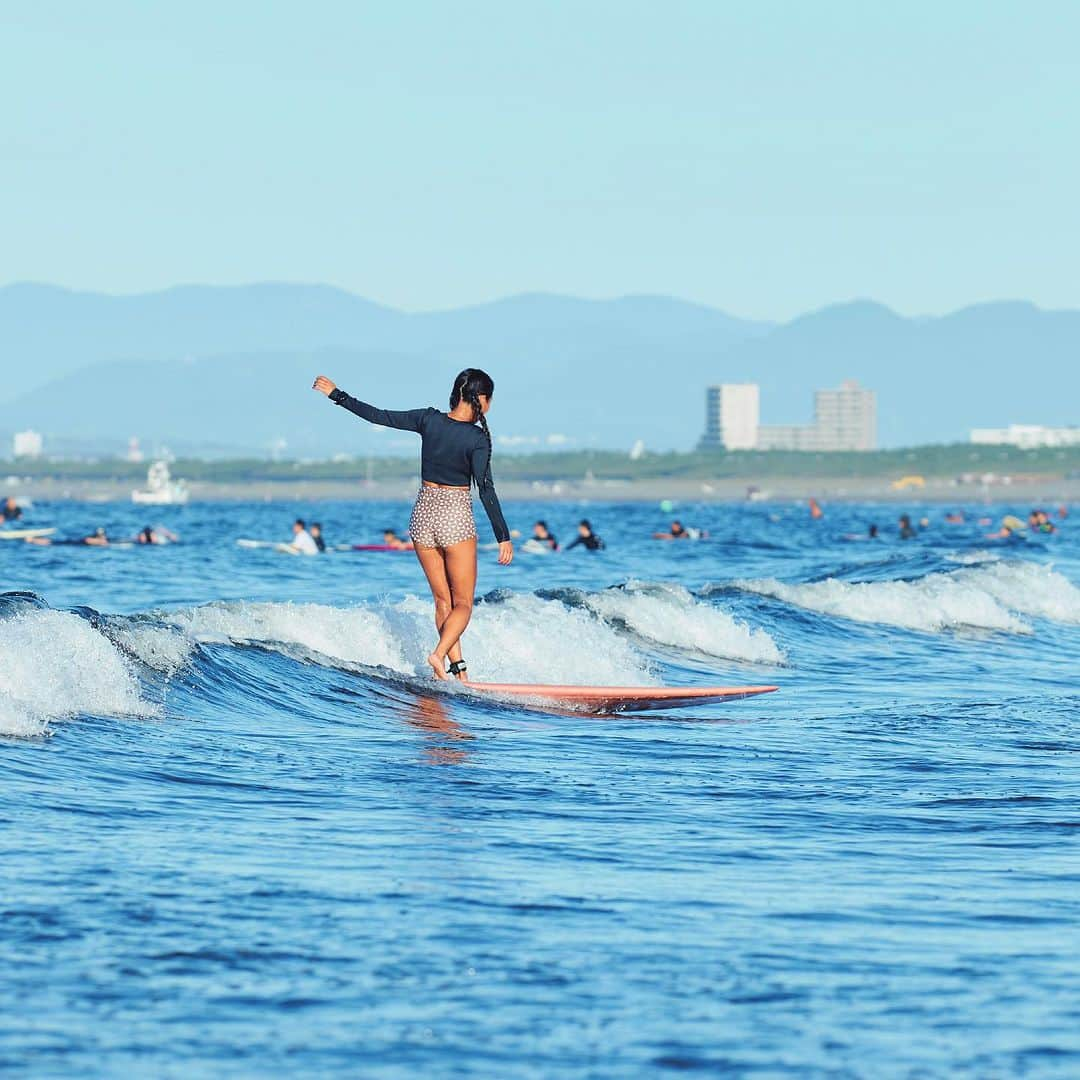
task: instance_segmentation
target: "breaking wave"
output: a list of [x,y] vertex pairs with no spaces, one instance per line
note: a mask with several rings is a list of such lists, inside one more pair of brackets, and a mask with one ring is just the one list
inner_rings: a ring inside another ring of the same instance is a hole
[[47,609],[28,610],[0,622],[0,735],[43,735],[51,722],[78,715],[103,716],[156,716],[160,709],[143,698],[140,683],[133,666],[107,636],[77,614]]
[[584,605],[607,622],[624,627],[649,642],[718,658],[777,664],[784,662],[784,655],[767,631],[749,626],[715,605],[697,599],[683,586],[630,581],[624,587],[583,594]]
[[820,581],[790,584],[771,579],[735,582],[735,588],[778,599],[794,606],[859,622],[876,623],[929,632],[969,628],[1020,634],[1033,632],[1029,618],[1042,618],[1061,623],[1080,623],[1080,589],[1049,567],[1034,563],[999,561],[950,572],[932,573],[918,579],[853,583],[830,578]]

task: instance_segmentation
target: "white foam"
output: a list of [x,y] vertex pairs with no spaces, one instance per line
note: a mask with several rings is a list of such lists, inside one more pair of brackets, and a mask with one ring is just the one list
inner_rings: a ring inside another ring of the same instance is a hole
[[[545,600],[530,594],[514,594],[501,601],[478,605],[461,644],[472,678],[478,681],[578,685],[611,685],[644,686],[657,683],[647,659],[612,628],[587,610],[569,608],[558,600]],[[435,643],[431,601],[411,597],[393,606],[387,614],[408,655],[417,659],[417,670],[425,670],[424,659]]]
[[340,608],[310,603],[238,602],[214,603],[169,613],[167,618],[197,641],[204,643],[245,643],[297,645],[334,660],[386,667],[401,672],[413,670],[382,614],[365,607]]
[[913,581],[850,583],[833,579],[792,585],[772,579],[737,582],[738,587],[810,610],[862,622],[878,623],[931,632],[964,627],[1015,633],[1032,633],[1032,627],[1022,616],[1040,617],[1060,622],[1080,623],[1080,591],[1059,573],[1038,564],[1019,562],[997,562],[949,573],[934,573]]
[[1046,565],[1022,561],[1003,561],[988,564],[973,570],[958,572],[955,576],[969,586],[981,589],[1012,610],[1033,617],[1042,618],[1061,623],[1080,624],[1080,590],[1061,574]]
[[134,622],[121,626],[106,626],[104,633],[127,653],[149,667],[168,676],[173,676],[187,665],[194,651],[194,642],[178,629]]
[[[171,612],[165,617],[200,643],[256,643],[268,646],[297,646],[337,662],[381,666],[406,674],[427,674],[426,657],[437,642],[431,599],[413,596],[389,605],[340,608],[314,604],[222,602]],[[558,601],[546,601],[529,594],[515,595],[499,603],[477,605],[463,643],[472,677],[486,681],[555,682],[570,684],[615,683],[626,685],[649,685],[652,681],[648,663],[624,638],[590,612],[570,609]]]
[[765,630],[752,628],[720,608],[695,599],[684,587],[668,584],[648,584],[631,580],[624,588],[606,590],[588,595],[585,602],[590,609],[606,620],[619,620],[636,634],[658,644],[694,651],[715,657],[767,663],[782,663],[784,654]]
[[47,731],[49,722],[80,714],[119,716],[155,715],[156,708],[141,699],[138,679],[121,653],[105,636],[76,615],[53,610],[34,610],[0,622],[0,735],[39,735]]

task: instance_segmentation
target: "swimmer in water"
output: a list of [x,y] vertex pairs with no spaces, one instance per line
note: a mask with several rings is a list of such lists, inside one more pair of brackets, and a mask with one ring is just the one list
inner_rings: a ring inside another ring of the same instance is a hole
[[952,512],[945,515],[944,521],[948,524],[965,524],[965,519],[963,512]]
[[311,537],[314,542],[319,553],[325,553],[326,549],[326,545],[325,540],[322,534],[322,528],[320,523],[313,522],[310,527],[310,533]]
[[587,550],[592,551],[602,550],[605,546],[603,541],[593,530],[590,521],[584,518],[578,525],[578,536],[565,548],[568,551],[580,545],[584,546]]
[[1042,509],[1036,512],[1036,523],[1034,527],[1037,531],[1046,534],[1050,534],[1056,532],[1056,527],[1050,519],[1048,513]]
[[653,534],[653,539],[666,540],[688,539],[690,535],[688,531],[679,520],[673,520],[668,532],[658,532]]
[[910,516],[906,514],[900,516],[898,523],[899,529],[899,538],[902,540],[908,540],[915,537],[917,534],[911,523]]
[[17,503],[14,498],[9,496],[5,501],[2,508],[0,508],[0,516],[4,522],[19,521],[23,516],[21,507]]
[[1024,536],[1028,528],[1023,521],[1014,515],[1005,515],[1002,521],[1001,527],[997,531],[986,536],[987,539],[1009,539],[1015,537],[1019,538]]
[[559,551],[559,545],[556,537],[549,529],[545,520],[538,520],[533,527],[533,534],[532,538],[536,543],[541,544],[549,548],[553,551]]
[[414,550],[414,545],[411,539],[407,540],[399,537],[394,529],[385,529],[383,532],[383,542],[385,546],[398,550]]
[[163,545],[178,542],[179,536],[162,526],[145,526],[135,538],[135,542],[141,545]]

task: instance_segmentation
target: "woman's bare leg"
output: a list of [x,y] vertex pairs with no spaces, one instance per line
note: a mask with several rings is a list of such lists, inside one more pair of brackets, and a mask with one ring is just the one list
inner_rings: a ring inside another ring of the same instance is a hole
[[[452,609],[451,589],[447,576],[443,549],[428,547],[416,547],[416,554],[427,579],[435,604],[435,628],[441,634],[444,625]],[[448,653],[450,661],[457,661],[461,659],[460,644],[456,644]],[[436,672],[436,677],[445,678],[445,671],[440,667]]]
[[450,591],[451,609],[441,628],[439,644],[428,658],[429,664],[441,674],[447,657],[455,647],[459,649],[460,639],[471,618],[477,575],[477,542],[475,537],[442,549],[444,567]]

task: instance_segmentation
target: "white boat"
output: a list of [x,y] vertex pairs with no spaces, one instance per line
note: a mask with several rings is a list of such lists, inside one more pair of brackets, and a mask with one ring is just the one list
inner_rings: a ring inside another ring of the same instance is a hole
[[174,505],[187,504],[189,497],[188,489],[182,480],[172,480],[167,463],[161,459],[150,466],[147,476],[147,490],[133,490],[132,501],[139,504],[160,505]]

